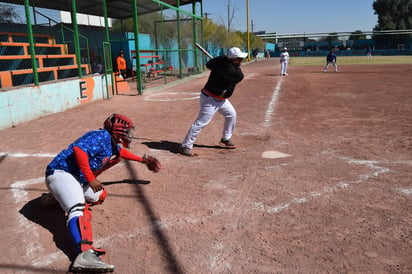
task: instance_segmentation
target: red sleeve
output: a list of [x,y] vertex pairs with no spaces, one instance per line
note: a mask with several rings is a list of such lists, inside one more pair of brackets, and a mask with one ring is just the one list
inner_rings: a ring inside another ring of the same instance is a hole
[[120,154],[121,158],[127,159],[128,160],[132,160],[140,162],[142,162],[142,158],[134,154],[128,150],[123,148],[120,149]]
[[90,182],[94,181],[96,178],[93,173],[90,167],[87,153],[78,147],[74,146],[76,147],[73,147],[74,155],[76,162],[80,169],[84,175],[87,181]]

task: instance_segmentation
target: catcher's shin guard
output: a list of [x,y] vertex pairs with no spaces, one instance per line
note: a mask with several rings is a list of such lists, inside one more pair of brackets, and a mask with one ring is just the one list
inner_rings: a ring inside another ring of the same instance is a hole
[[93,249],[101,255],[105,254],[105,251],[103,250],[93,248],[93,239],[91,222],[92,218],[91,211],[88,204],[79,204],[75,206],[70,210],[79,210],[81,207],[83,210],[83,215],[77,216],[68,221],[68,228],[73,239],[78,249],[78,253],[92,249]]

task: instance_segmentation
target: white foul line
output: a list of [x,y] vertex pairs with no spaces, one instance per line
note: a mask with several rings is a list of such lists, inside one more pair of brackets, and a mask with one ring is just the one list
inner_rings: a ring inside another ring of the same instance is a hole
[[[149,101],[168,102],[190,100],[198,99],[200,95],[200,92],[162,92],[164,93],[159,93],[151,94],[144,98],[145,101]],[[167,98],[162,98],[158,99],[154,97],[161,96],[166,96],[164,95],[169,95],[169,97]]]
[[[43,247],[39,240],[39,236],[38,227],[31,225],[33,224],[20,214],[18,217],[19,228],[18,232],[22,234],[22,242],[26,245],[25,253],[25,257],[30,258],[37,257],[35,256],[45,249]],[[40,178],[31,179],[24,181],[17,181],[11,185],[11,192],[12,192],[15,204],[22,202],[27,200],[27,192],[24,188],[27,186],[37,184],[44,182],[44,177],[38,177]],[[30,233],[26,232],[30,229]]]
[[271,101],[270,101],[267,109],[265,118],[264,122],[264,126],[265,128],[270,126],[272,117],[273,112],[274,114],[275,108],[275,107],[282,83],[284,78],[280,78],[279,81],[278,81],[273,94],[272,93],[272,97]]
[[352,163],[366,166],[371,168],[373,170],[367,173],[359,175],[357,180],[349,181],[343,181],[338,183],[334,186],[330,187],[324,187],[322,191],[316,192],[309,192],[306,196],[298,198],[293,199],[285,203],[275,206],[269,206],[261,202],[254,202],[253,205],[256,209],[264,211],[268,213],[278,213],[288,208],[293,204],[299,204],[309,202],[313,197],[317,197],[322,196],[326,194],[338,191],[349,187],[352,185],[359,184],[371,178],[377,178],[380,174],[389,172],[390,169],[378,166],[376,161],[359,160],[348,158],[342,158],[350,164]]
[[0,157],[4,156],[11,157],[21,158],[28,157],[40,157],[51,158],[56,156],[56,154],[37,153],[30,154],[26,153],[14,153],[4,152],[0,152]]

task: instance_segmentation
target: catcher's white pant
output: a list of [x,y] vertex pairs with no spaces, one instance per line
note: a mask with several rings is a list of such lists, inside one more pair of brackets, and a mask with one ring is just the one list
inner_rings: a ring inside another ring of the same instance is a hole
[[324,72],[327,72],[328,68],[330,64],[333,64],[334,68],[337,73],[338,69],[336,62],[327,62],[327,63],[324,68]]
[[201,92],[200,95],[200,109],[198,115],[196,119],[187,133],[186,137],[182,143],[182,146],[192,149],[195,141],[197,137],[200,132],[212,119],[215,113],[218,112],[224,116],[224,124],[222,136],[223,139],[228,140],[231,138],[236,124],[237,115],[236,111],[233,106],[228,99],[223,100],[221,101],[214,98],[206,95]]
[[282,61],[281,64],[281,69],[280,74],[282,75],[286,75],[287,73],[288,66],[288,62],[286,61]]
[[[49,190],[55,198],[59,203],[63,210],[67,213],[74,206],[78,204],[84,204],[85,201],[92,202],[97,202],[103,190],[97,192],[93,192],[92,188],[88,185],[83,187],[83,186],[74,176],[67,172],[60,170],[55,170],[54,174],[50,175],[46,177],[46,184]],[[68,222],[74,217],[78,216],[83,215],[83,211],[73,211],[69,213],[67,220]]]

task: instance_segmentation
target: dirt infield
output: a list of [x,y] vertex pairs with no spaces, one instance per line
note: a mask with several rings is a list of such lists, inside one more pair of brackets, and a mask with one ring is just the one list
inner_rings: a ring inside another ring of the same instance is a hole
[[238,112],[238,122],[233,139],[239,148],[235,150],[220,149],[217,145],[220,138],[223,122],[219,114],[201,133],[193,150],[200,156],[191,158],[177,154],[177,149],[198,111],[198,94],[208,75],[159,90],[146,92],[141,96],[116,96],[112,99],[93,103],[0,131],[1,217],[2,244],[0,262],[0,273],[66,273],[73,255],[73,247],[66,230],[64,213],[57,207],[40,208],[39,197],[46,191],[43,175],[45,167],[54,155],[86,131],[100,127],[104,119],[113,112],[125,114],[135,121],[137,138],[130,149],[139,156],[145,153],[157,156],[166,168],[158,174],[150,173],[143,165],[124,161],[99,177],[106,185],[109,195],[104,205],[93,207],[93,226],[95,246],[109,250],[104,261],[115,265],[117,273],[412,273],[412,120],[412,65],[373,65],[339,66],[340,72],[322,73],[322,67],[290,67],[288,77],[279,77],[279,64],[277,58],[244,65],[245,80],[239,84],[231,100]]

